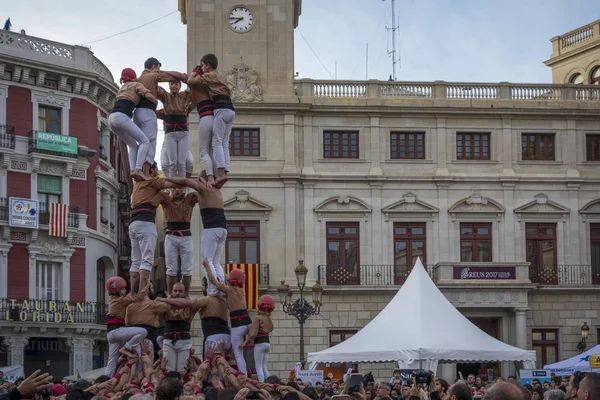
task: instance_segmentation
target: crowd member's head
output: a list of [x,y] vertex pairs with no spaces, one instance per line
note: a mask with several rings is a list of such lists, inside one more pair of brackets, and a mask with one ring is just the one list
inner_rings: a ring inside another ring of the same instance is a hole
[[271,398],[271,400],[280,400],[281,398],[282,397],[280,392],[276,390],[271,390],[273,391],[269,391],[269,394]]
[[216,388],[212,387],[205,392],[205,394],[206,400],[218,400],[218,391]]
[[[329,400],[336,394],[330,389],[325,389],[320,395],[319,400]],[[367,398],[368,400],[368,397]]]
[[162,66],[160,62],[155,58],[153,57],[151,57],[147,59],[144,64],[144,68],[147,69],[154,71],[160,71],[161,66]]
[[184,390],[183,383],[176,379],[172,378],[164,378],[161,382],[156,391],[156,400],[178,400],[181,395],[182,397]]
[[544,395],[543,399],[546,400],[567,400],[569,399],[566,394],[566,393],[559,389],[550,389],[544,393]]
[[570,376],[568,386],[567,384],[566,391],[567,395],[571,396],[572,399],[577,399],[577,392],[579,388],[580,383],[585,377],[585,373],[584,373],[577,371]]
[[435,380],[435,391],[439,392],[440,393],[447,393],[449,386],[448,382],[446,380],[439,378]]
[[275,375],[271,375],[265,379],[265,383],[272,384],[281,385],[282,383],[279,377]]
[[542,386],[541,382],[537,378],[532,380],[532,384],[533,388],[541,388]]
[[377,385],[376,396],[376,397],[381,398],[386,397],[390,397],[391,389],[391,385],[387,382],[381,382]]
[[368,386],[369,387],[364,388],[365,392],[366,400],[373,400],[375,397],[375,392],[373,388]]
[[472,400],[471,392],[469,387],[463,383],[456,383],[450,386],[448,390],[446,399],[451,400]]
[[475,383],[475,375],[473,374],[469,374],[467,378],[467,383],[470,387],[471,386]]
[[[177,371],[169,371],[165,376],[165,378],[169,378],[177,380],[183,383],[183,376]],[[184,286],[180,283],[176,283],[173,287],[173,290],[175,290],[175,286],[179,284],[180,285],[183,287]],[[185,289],[183,289],[184,291],[185,293]]]
[[108,381],[111,378],[106,375],[101,375],[94,380],[94,384],[96,384]]
[[315,383],[315,387],[318,389],[323,389],[324,387],[322,382],[318,381]]
[[213,54],[205,54],[201,59],[201,63],[200,65],[202,72],[206,73],[217,69],[218,65],[218,61],[217,57]]
[[318,400],[319,398],[319,396],[315,388],[311,386],[307,386],[303,388],[301,392],[312,400]]
[[500,382],[491,386],[487,391],[484,398],[486,400],[525,400],[523,392],[520,387],[515,384],[508,382]]
[[83,389],[77,388],[70,388],[66,394],[66,400],[87,400],[87,398],[86,394]]
[[234,399],[236,395],[236,391],[230,388],[225,388],[221,390],[218,393],[217,399],[220,400],[232,400]]
[[584,378],[580,382],[578,391],[577,392],[577,400],[593,400],[600,399],[600,373],[586,373]]
[[481,387],[483,383],[482,379],[478,374],[475,378],[474,385],[477,387]]
[[331,386],[334,391],[338,391],[340,386],[339,381],[335,380],[331,382]]
[[544,391],[543,390],[541,387],[534,387],[531,393],[531,399],[534,400],[542,400]]
[[325,387],[330,387],[331,385],[331,378],[327,376],[325,378],[324,376],[323,383]]
[[282,395],[281,400],[300,400],[298,393],[289,391],[291,392],[287,392],[283,397]]
[[68,380],[63,378],[61,381],[61,383],[66,389],[69,385],[69,381]]
[[545,391],[549,390],[551,387],[551,383],[547,381],[546,380],[543,384],[543,387]]

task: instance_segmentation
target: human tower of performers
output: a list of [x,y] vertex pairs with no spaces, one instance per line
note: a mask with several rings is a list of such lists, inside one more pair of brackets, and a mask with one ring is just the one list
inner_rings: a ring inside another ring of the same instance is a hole
[[[221,187],[226,183],[229,169],[229,139],[235,114],[227,83],[217,71],[218,61],[214,54],[206,54],[190,75],[172,71],[162,71],[160,62],[155,58],[148,58],[140,77],[130,68],[123,69],[116,103],[108,119],[109,129],[127,144],[134,183],[131,199],[132,208],[129,229],[131,244],[131,293],[127,292],[125,279],[113,276],[105,282],[109,295],[107,332],[110,353],[105,374],[111,378],[93,389],[99,393],[115,393],[126,385],[139,387],[145,392],[152,392],[164,374],[174,372],[188,376],[187,386],[199,392],[203,382],[210,381],[214,387],[265,389],[264,379],[268,376],[267,361],[270,350],[269,335],[274,328],[270,315],[274,308],[273,296],[265,295],[258,300],[258,315],[252,320],[248,314],[244,289],[245,275],[242,270],[233,269],[226,280],[220,261],[227,234]],[[150,279],[157,237],[155,222],[158,205],[163,207],[166,223],[165,252],[168,298],[156,298]],[[190,222],[195,204],[199,204],[203,227],[201,252],[205,275],[203,282],[204,297],[191,300],[188,296],[194,260]],[[189,165],[193,166],[187,122],[188,115],[195,107],[198,112],[200,153],[205,169],[197,179],[190,179]],[[200,315],[204,341],[203,358],[194,355],[190,327],[196,312]],[[159,177],[155,156],[158,117],[164,121],[165,136],[160,162],[166,177]],[[243,349],[253,342],[257,380],[248,379]],[[156,335],[160,319],[166,322],[163,336]],[[158,86],[158,82],[169,82],[170,93]],[[177,281],[179,257],[181,261],[181,282]],[[157,99],[163,103],[164,108],[156,111]],[[188,89],[181,91],[181,82],[187,83]],[[187,187],[195,190],[186,194]]]

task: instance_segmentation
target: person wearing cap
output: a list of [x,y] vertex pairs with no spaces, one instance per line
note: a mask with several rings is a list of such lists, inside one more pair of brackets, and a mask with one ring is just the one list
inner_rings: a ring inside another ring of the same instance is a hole
[[201,78],[203,74],[202,70],[196,67],[190,75],[187,82],[189,88],[191,92],[192,101],[195,105],[199,116],[198,139],[200,155],[207,175],[207,180],[211,185],[215,183],[214,172],[214,168],[215,162],[212,147],[213,126],[214,116],[214,106],[207,87],[203,82]]
[[199,202],[199,196],[197,192],[186,193],[186,188],[182,188],[170,189],[170,194],[164,190],[162,193],[161,204],[166,222],[167,226],[165,233],[165,261],[168,292],[170,293],[177,280],[178,266],[178,259],[180,259],[182,282],[185,287],[185,292],[189,293],[192,275],[192,269],[194,261],[194,245],[192,237],[191,226],[190,222],[192,217],[194,206]]
[[129,163],[132,170],[131,175],[135,180],[141,180],[149,178],[142,170],[150,148],[150,142],[148,138],[144,133],[131,119],[135,108],[141,103],[142,99],[151,104],[156,105],[157,101],[156,97],[141,83],[136,80],[136,72],[128,67],[122,70],[120,81],[122,85],[117,93],[115,104],[108,119],[108,126],[111,131],[120,138],[128,145]]
[[235,113],[231,98],[231,92],[225,79],[217,72],[218,60],[214,54],[207,54],[202,57],[200,65],[196,68],[203,72],[200,76],[200,84],[206,88],[214,105],[214,112],[212,146],[214,158],[217,170],[217,177],[214,184],[220,187],[227,181],[227,177],[230,167],[229,142],[235,116]]
[[[213,275],[218,282],[224,283],[224,271],[220,263],[221,255],[224,249],[227,236],[227,231],[226,227],[227,223],[224,211],[223,195],[218,188],[209,184],[205,179],[206,175],[203,170],[197,180],[177,177],[173,177],[167,178],[168,181],[178,185],[182,185],[195,189],[199,196],[200,211],[203,225],[203,229],[201,243],[201,253],[202,259],[207,259],[209,266],[212,270]],[[208,296],[215,296],[219,294],[219,290],[210,281],[208,284]],[[204,275],[207,276],[206,270]]]
[[[166,151],[167,155],[169,176],[173,176],[186,177],[186,159],[190,150],[190,140],[187,122],[188,115],[194,107],[191,100],[191,93],[189,89],[181,91],[181,81],[169,82],[170,93],[158,86],[157,98],[162,102],[164,107],[160,116],[164,122],[165,140],[164,138],[163,147]],[[159,117],[159,112],[157,111],[157,117]]]
[[125,323],[126,310],[128,305],[143,300],[147,293],[149,286],[145,286],[138,294],[127,294],[126,285],[126,281],[121,277],[115,276],[108,279],[105,284],[107,290],[110,297],[108,304],[107,321],[107,339],[109,346],[108,362],[106,366],[105,374],[111,378],[116,370],[118,359],[120,354],[131,355],[133,351],[137,351],[141,342],[146,336],[146,332],[143,328],[127,327]]
[[179,186],[159,177],[156,164],[154,163],[149,171],[150,179],[141,181],[134,182],[131,198],[131,218],[129,226],[129,234],[132,248],[131,253],[131,264],[130,269],[131,285],[134,293],[137,292],[135,283],[140,282],[140,287],[145,287],[149,280],[154,263],[154,254],[156,246],[157,234],[155,222],[156,218],[156,210],[160,203],[162,198],[162,189],[178,188]]
[[245,295],[244,285],[246,278],[245,272],[240,269],[233,269],[229,274],[229,285],[219,282],[214,276],[206,258],[204,258],[203,263],[209,281],[219,290],[225,294],[228,307],[231,327],[231,337],[232,347],[240,373],[247,374],[247,367],[243,351],[240,347],[249,331],[252,322],[247,309],[246,293]]
[[[147,137],[150,143],[149,150],[145,161],[147,164],[147,170],[154,162],[156,150],[157,126],[157,118],[155,113],[156,107],[156,103],[143,100],[138,105],[134,113],[133,121],[144,133]],[[144,66],[144,70],[138,79],[151,93],[155,97],[157,97],[158,91],[158,82],[165,82],[186,81],[188,75],[173,71],[161,71],[161,64],[156,58],[152,57],[145,61]]]
[[250,330],[244,343],[238,347],[242,349],[249,344],[254,343],[254,356],[258,379],[260,382],[264,382],[265,378],[270,377],[267,367],[269,353],[271,348],[269,338],[269,334],[274,330],[271,314],[274,309],[275,303],[273,297],[269,295],[264,295],[259,298],[258,305],[258,314],[253,321]]

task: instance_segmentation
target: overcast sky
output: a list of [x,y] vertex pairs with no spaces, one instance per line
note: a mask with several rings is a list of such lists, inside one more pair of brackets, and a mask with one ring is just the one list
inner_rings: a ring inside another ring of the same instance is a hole
[[[396,0],[396,15],[399,22],[398,47],[401,59],[397,72],[398,80],[423,81],[444,80],[457,82],[493,82],[542,83],[551,81],[551,71],[542,63],[550,57],[552,49],[549,39],[598,19],[598,0]],[[88,45],[117,79],[122,68],[131,67],[140,73],[144,60],[151,56],[157,57],[166,69],[183,71],[186,66],[186,26],[181,23],[179,12],[139,29],[96,43],[92,42],[140,25],[177,10],[177,0],[27,0],[23,1],[3,1],[0,10],[1,22],[10,16],[13,31],[24,29],[30,35],[66,43]],[[368,79],[387,79],[392,71],[392,60],[387,56],[392,44],[385,26],[392,26],[390,0],[303,0],[299,26],[295,33],[295,68],[300,78],[364,80],[366,75],[366,45],[369,44]]]

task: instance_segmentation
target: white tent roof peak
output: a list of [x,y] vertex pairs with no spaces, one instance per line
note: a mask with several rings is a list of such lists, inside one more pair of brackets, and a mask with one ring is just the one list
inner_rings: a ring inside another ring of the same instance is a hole
[[457,310],[445,297],[429,277],[419,258],[406,281],[391,301],[374,319],[351,338],[335,346],[316,353],[308,353],[308,362],[372,362],[430,360],[454,362],[477,361],[527,361],[531,367],[536,359],[535,352],[523,350],[509,345],[490,336],[477,327]]

